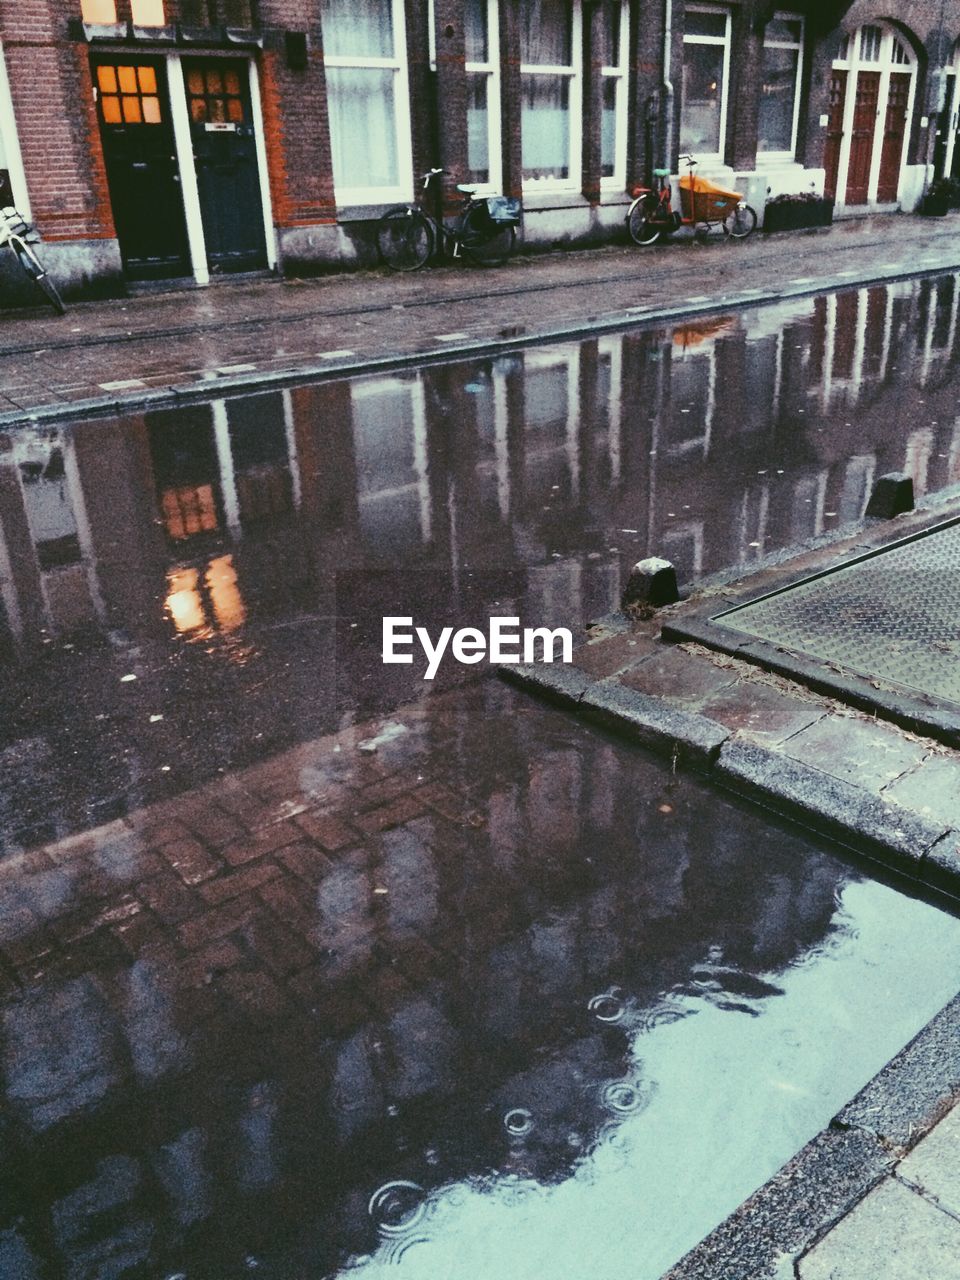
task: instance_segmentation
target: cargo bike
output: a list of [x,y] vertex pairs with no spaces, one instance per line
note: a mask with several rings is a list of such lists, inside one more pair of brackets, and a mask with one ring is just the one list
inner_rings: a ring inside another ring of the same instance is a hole
[[742,193],[729,190],[695,174],[697,162],[690,154],[679,157],[686,163],[688,172],[679,179],[681,211],[673,210],[669,169],[654,169],[654,175],[659,181],[658,189],[644,188],[638,190],[625,218],[632,241],[641,246],[651,246],[683,226],[692,226],[697,233],[719,223],[725,235],[732,239],[746,239],[757,226],[757,215],[753,208],[745,203]]

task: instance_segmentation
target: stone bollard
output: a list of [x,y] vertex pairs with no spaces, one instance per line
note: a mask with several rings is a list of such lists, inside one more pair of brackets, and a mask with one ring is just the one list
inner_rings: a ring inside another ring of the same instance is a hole
[[625,611],[632,607],[646,606],[655,608],[674,603],[679,600],[675,569],[671,562],[657,557],[650,557],[636,563],[631,572],[621,599],[621,607]]
[[914,509],[914,495],[912,478],[901,472],[892,472],[880,476],[875,483],[865,514],[867,516],[887,519],[897,515]]

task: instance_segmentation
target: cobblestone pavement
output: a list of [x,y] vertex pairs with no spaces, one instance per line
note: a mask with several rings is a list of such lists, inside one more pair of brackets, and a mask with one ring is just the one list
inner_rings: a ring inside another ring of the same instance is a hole
[[721,306],[732,297],[746,301],[919,272],[949,269],[960,264],[956,215],[940,220],[890,216],[840,222],[828,231],[754,238],[744,244],[678,242],[652,251],[622,246],[518,258],[497,270],[432,269],[413,276],[368,272],[300,281],[223,281],[209,288],[78,304],[62,319],[39,311],[6,314],[0,322],[0,424],[47,410],[97,401],[102,409],[118,401],[132,403],[171,387],[250,384],[265,376],[307,369],[313,375],[372,359],[455,350],[472,342],[515,341],[537,334],[606,321],[615,323]]

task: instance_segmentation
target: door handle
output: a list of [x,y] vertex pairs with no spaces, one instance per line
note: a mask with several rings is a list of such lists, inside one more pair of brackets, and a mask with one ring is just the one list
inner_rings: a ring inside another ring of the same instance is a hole
[[147,170],[148,166],[147,162],[141,162],[131,162],[131,168],[135,170]]

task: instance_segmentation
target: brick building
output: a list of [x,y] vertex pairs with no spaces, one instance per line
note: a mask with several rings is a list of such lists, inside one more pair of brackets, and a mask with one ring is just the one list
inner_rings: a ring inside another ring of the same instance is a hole
[[[296,275],[374,261],[372,227],[383,208],[414,196],[415,176],[435,163],[444,166],[447,203],[459,181],[523,196],[526,246],[588,243],[620,235],[631,187],[688,149],[700,157],[702,172],[743,189],[757,210],[778,193],[827,190],[840,210],[913,208],[931,176],[960,168],[955,136],[960,102],[960,1],[913,0],[834,2],[750,0],[11,0],[0,2],[0,181],[10,199],[38,224],[48,265],[68,293],[121,292],[127,281],[190,278],[205,284],[213,273],[274,270]],[[4,297],[16,298],[12,277],[3,276]]]

